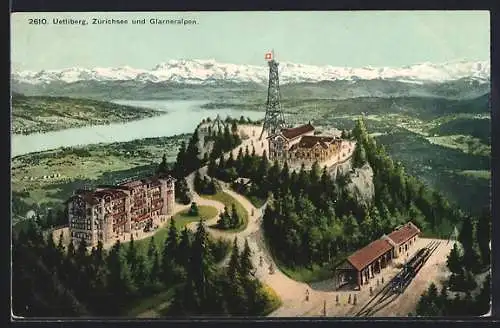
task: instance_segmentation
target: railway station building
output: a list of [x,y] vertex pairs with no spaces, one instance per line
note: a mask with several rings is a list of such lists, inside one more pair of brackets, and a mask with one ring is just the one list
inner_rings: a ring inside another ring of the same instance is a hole
[[420,233],[420,231],[413,223],[409,222],[404,225],[399,227],[388,235],[383,235],[381,238],[374,241],[349,256],[340,266],[335,269],[334,282],[336,290],[337,289],[347,285],[356,289],[360,289],[362,285],[366,284],[384,269],[391,264],[393,259],[405,254],[409,251],[410,247],[414,245]]
[[396,258],[407,253],[410,248],[414,245],[418,237],[421,232],[420,229],[411,222],[409,222],[402,226],[399,227],[388,235],[382,237],[387,240],[393,245],[394,249],[393,253],[393,257]]

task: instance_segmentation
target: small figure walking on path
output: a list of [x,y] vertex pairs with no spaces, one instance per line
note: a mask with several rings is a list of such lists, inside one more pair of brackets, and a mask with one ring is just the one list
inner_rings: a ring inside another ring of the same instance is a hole
[[351,294],[349,294],[348,300],[348,304],[351,304]]
[[339,305],[339,296],[337,293],[336,298],[336,305]]
[[263,264],[263,258],[261,254],[259,261],[259,264],[262,268]]
[[306,301],[309,301],[309,291],[310,290],[306,289]]
[[357,297],[355,293],[353,299],[353,305],[356,305],[357,301]]
[[252,208],[251,212],[251,216],[254,216],[254,209]]
[[384,279],[385,278],[381,277],[381,283],[384,284]]
[[323,316],[327,317],[326,316],[326,300],[324,300],[323,312]]
[[269,269],[269,273],[272,274],[274,273],[274,268],[272,264],[270,264]]
[[369,291],[371,297],[373,294],[373,290],[371,286],[370,285]]

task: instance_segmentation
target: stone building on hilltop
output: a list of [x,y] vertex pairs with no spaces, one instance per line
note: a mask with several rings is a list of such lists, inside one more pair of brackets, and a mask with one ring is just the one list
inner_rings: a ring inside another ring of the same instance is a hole
[[339,156],[342,146],[342,139],[332,136],[314,135],[315,128],[309,123],[296,127],[283,129],[278,133],[267,138],[269,143],[269,159],[281,163],[287,162],[292,165],[302,164],[311,165],[315,162],[324,162]]

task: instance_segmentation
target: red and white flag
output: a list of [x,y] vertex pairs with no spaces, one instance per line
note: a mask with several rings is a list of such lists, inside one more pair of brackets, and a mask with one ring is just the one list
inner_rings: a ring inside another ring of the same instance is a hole
[[273,55],[272,52],[267,52],[265,55],[265,60],[270,61],[273,59]]

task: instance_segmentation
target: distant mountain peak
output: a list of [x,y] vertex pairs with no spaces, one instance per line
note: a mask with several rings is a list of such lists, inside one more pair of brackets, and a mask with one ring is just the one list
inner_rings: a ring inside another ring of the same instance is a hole
[[[196,84],[213,83],[213,81],[223,81],[239,83],[267,83],[268,75],[268,68],[264,65],[250,65],[221,63],[213,59],[173,59],[158,64],[151,69],[138,69],[128,66],[109,68],[85,68],[73,67],[56,70],[42,70],[38,72],[16,70],[12,72],[12,79],[18,82],[31,84],[70,83],[82,81],[127,81],[134,80],[141,83],[148,82],[156,83],[161,82]],[[290,83],[344,80],[354,81],[363,80],[391,80],[409,83],[436,82],[444,82],[467,78],[480,81],[489,81],[490,75],[490,63],[485,61],[472,61],[461,60],[452,62],[438,64],[430,63],[421,63],[397,68],[365,66],[361,68],[327,66],[318,66],[287,62],[280,62],[280,83]]]

